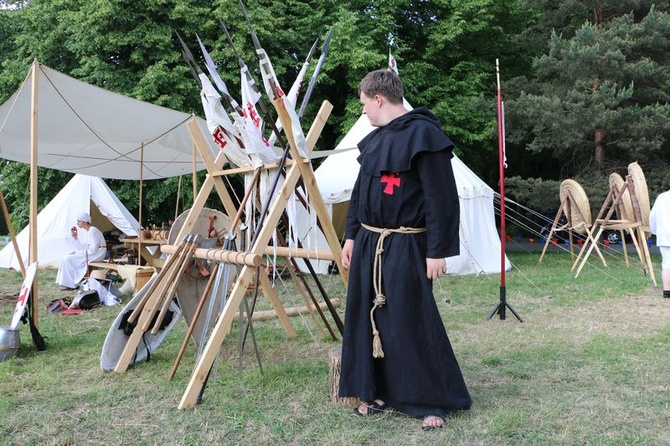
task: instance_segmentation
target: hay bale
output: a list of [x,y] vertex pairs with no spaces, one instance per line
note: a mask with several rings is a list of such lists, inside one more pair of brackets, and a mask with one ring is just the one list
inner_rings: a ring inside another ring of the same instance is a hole
[[572,196],[571,206],[568,206],[567,201],[562,210],[568,219],[568,226],[581,234],[586,233],[585,229],[591,226],[592,222],[590,204],[582,186],[576,181],[571,179],[567,179],[560,183],[559,193],[562,204],[568,195]]
[[650,200],[646,180],[641,168],[637,162],[634,162],[628,165],[628,173],[632,179],[635,190],[635,195],[637,199],[640,210],[643,226],[648,233],[649,228]]
[[631,197],[627,186],[624,191],[625,180],[617,173],[612,173],[609,178],[610,189],[615,189],[620,192],[624,190],[621,200],[616,209],[618,219],[633,222],[636,220]]

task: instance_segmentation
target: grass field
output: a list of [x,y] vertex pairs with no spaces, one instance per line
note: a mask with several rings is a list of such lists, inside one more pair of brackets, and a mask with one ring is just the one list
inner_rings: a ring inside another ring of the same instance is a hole
[[[173,381],[167,377],[187,327],[180,322],[148,362],[137,364],[124,374],[103,373],[98,366],[102,344],[120,307],[109,307],[73,316],[45,313],[46,302],[65,295],[53,286],[55,271],[39,271],[40,329],[49,347],[40,353],[33,347],[27,326],[21,326],[21,348],[15,357],[0,364],[0,443],[40,445],[313,445],[657,445],[670,444],[669,416],[670,410],[670,300],[664,300],[633,260],[628,269],[620,256],[609,256],[607,269],[593,260],[576,280],[571,276],[569,253],[549,253],[538,266],[539,253],[509,253],[515,268],[506,275],[507,301],[524,320],[521,324],[508,310],[507,319],[487,318],[499,301],[500,279],[499,275],[451,276],[440,280],[434,285],[439,308],[473,398],[473,409],[448,420],[443,430],[423,433],[418,420],[394,412],[365,419],[353,416],[350,407],[328,401],[328,350],[339,342],[321,333],[308,314],[291,318],[299,336],[290,339],[275,319],[254,324],[264,372],[260,373],[249,341],[239,369],[237,323],[222,345],[219,361],[205,391],[203,402],[193,410],[177,410],[194,365],[195,347],[191,344]],[[16,273],[1,270],[0,293],[18,291],[22,279]],[[339,275],[321,278],[332,298],[346,299]],[[276,285],[286,307],[302,304],[289,282]],[[13,311],[12,300],[0,305],[0,325],[8,325]],[[658,281],[660,259],[654,256]]]

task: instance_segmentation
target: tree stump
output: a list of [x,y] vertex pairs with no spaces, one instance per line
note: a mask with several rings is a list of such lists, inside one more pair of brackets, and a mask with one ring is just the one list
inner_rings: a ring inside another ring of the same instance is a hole
[[354,397],[339,397],[339,385],[341,370],[341,346],[333,346],[329,351],[329,378],[330,400],[333,402],[337,402],[346,405],[350,405],[354,406],[359,404],[358,398]]

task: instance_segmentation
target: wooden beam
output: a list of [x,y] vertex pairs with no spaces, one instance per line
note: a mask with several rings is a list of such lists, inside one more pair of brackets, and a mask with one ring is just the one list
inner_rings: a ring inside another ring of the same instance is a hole
[[[348,284],[348,271],[341,265],[341,245],[333,226],[331,219],[322,196],[319,190],[314,173],[310,165],[302,163],[297,163],[302,179],[304,185],[310,198],[310,203],[314,206],[318,220],[321,224],[321,228],[330,248],[343,281]],[[292,131],[291,122],[291,118],[285,107],[283,100],[279,99],[274,101],[278,114],[290,145],[292,157],[297,160],[303,160],[300,154]],[[325,110],[332,110],[332,105],[325,101],[319,113],[320,114]],[[311,128],[308,135],[309,141],[315,143]],[[317,114],[317,122],[321,123]],[[309,144],[307,148],[311,151]]]

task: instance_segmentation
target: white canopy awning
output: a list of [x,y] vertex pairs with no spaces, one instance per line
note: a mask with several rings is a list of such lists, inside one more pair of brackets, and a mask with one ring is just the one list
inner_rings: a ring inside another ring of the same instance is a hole
[[[142,178],[147,180],[190,174],[193,170],[193,141],[186,125],[191,115],[123,96],[77,80],[36,62],[32,67],[37,67],[38,92],[36,109],[38,134],[38,166],[104,178],[140,180],[141,147],[144,143]],[[0,106],[0,158],[29,164],[31,151],[32,68],[22,85],[9,100]],[[204,136],[209,134],[205,121],[195,117]],[[219,152],[211,137],[205,137],[213,153]],[[199,157],[195,164],[196,171],[205,168]]]

